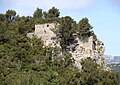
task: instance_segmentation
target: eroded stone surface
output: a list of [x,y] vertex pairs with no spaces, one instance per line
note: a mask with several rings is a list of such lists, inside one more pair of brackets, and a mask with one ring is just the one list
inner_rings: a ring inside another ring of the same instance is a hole
[[35,31],[34,35],[35,35],[39,38],[41,38],[44,43],[44,45],[49,46],[55,46],[55,45],[59,47],[60,47],[60,45],[58,41],[57,42],[57,38],[56,34],[51,30],[59,29],[55,27],[58,27],[55,25],[59,25],[55,23],[47,23],[45,24],[41,24],[35,25]]
[[[72,56],[75,60],[75,65],[80,68],[81,68],[81,67],[80,63],[81,59],[85,59],[85,58],[89,57],[93,59],[95,61],[100,65],[103,65],[104,63],[104,52],[105,48],[103,43],[99,40],[98,39],[94,40],[93,37],[94,36],[85,36],[83,37],[77,37],[76,39],[77,43],[71,45],[71,49],[74,48],[74,52],[73,50],[68,51],[72,54]],[[35,30],[34,35],[35,35],[39,38],[41,38],[44,43],[45,46],[53,46],[51,47],[59,46],[57,47],[61,48],[59,40],[57,37],[57,35],[52,31],[58,29],[57,27],[59,26],[56,26],[60,24],[52,23],[47,23],[45,24],[39,24],[35,25]]]

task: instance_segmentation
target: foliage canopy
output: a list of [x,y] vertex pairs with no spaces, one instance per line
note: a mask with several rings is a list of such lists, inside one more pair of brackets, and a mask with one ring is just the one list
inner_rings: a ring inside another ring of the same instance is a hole
[[53,22],[55,21],[61,23],[60,28],[58,32],[58,35],[61,39],[61,45],[63,49],[70,45],[70,44],[74,42],[74,37],[76,37],[72,34],[76,33],[76,30],[80,30],[77,32],[81,32],[84,30],[85,32],[92,29],[91,25],[89,23],[87,18],[83,18],[77,25],[76,23],[71,17],[67,16],[60,18],[59,17],[60,13],[58,9],[54,7],[51,9],[47,11],[49,12],[43,12],[42,14],[42,9],[36,8],[38,9],[34,12],[33,17],[29,16],[24,16],[20,17],[14,10],[9,10],[4,14],[0,14],[0,85],[118,85],[118,81],[119,77],[118,74],[113,72],[102,70],[102,68],[90,59],[88,59],[81,61],[82,68],[81,73],[79,69],[74,66],[74,59],[72,59],[72,57],[70,53],[66,52],[60,57],[57,55],[60,54],[60,49],[56,47],[48,47],[44,46],[42,40],[35,37],[31,39],[25,36],[28,32],[32,32],[34,29],[34,25],[37,23],[46,23]]

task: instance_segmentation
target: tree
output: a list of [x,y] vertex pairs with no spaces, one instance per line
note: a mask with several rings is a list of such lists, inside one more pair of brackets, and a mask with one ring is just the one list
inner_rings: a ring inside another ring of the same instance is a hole
[[6,30],[7,26],[6,24],[3,20],[0,24],[0,44],[2,44],[6,42],[7,42],[8,39],[6,38],[6,34],[7,28]]
[[42,9],[37,8],[35,12],[34,10],[33,18],[42,19],[43,14],[42,13]]
[[11,21],[10,22],[14,20],[15,19],[16,11],[14,10],[10,10],[6,11],[6,14],[5,15],[7,19],[7,21]]
[[0,22],[3,21],[5,21],[5,14],[0,14]]
[[62,17],[60,21],[60,24],[59,31],[58,35],[61,39],[60,43],[64,51],[65,49],[66,51],[67,46],[69,46],[74,40],[74,36],[73,36],[75,24],[75,22],[71,17],[67,16],[66,17]]
[[70,84],[72,83],[72,85],[78,83],[76,84],[83,85],[118,85],[119,83],[118,79],[119,81],[119,75],[117,73],[106,70],[105,70],[90,58],[88,58],[86,59],[81,61],[82,68],[80,73],[78,73],[69,81],[71,81]]
[[[59,18],[59,22],[60,26],[56,33],[60,39],[60,43],[62,47],[62,49],[65,49],[65,52],[61,52],[61,48],[57,47],[45,46],[44,45],[43,41],[34,36],[32,39],[26,37],[26,33],[33,31],[30,29],[34,30],[34,26],[39,16],[35,15],[35,17],[34,18],[30,16],[25,16],[19,17],[21,16],[16,16],[16,12],[12,10],[8,10],[5,14],[0,14],[0,85],[118,85],[118,82],[119,78],[118,74],[111,71],[109,71],[103,70],[103,67],[102,67],[97,64],[91,59],[86,59],[81,61],[82,68],[81,70],[76,67],[75,66],[75,62],[72,56],[69,52],[66,52],[67,47],[72,45],[70,44],[73,43],[75,38],[73,34],[75,33],[76,29],[76,23],[72,18],[68,16],[60,18]],[[45,12],[46,19],[41,20],[42,23],[46,23],[42,20],[47,20],[47,18],[53,22],[58,18],[59,13],[55,13],[59,11],[58,10],[54,12],[49,10],[49,12]],[[85,26],[79,25],[83,27],[80,28],[82,29],[86,26],[88,26],[84,28],[90,31],[89,25],[83,25]],[[85,22],[88,24],[87,21]],[[52,8],[55,9],[57,8]]]
[[44,23],[53,22],[57,22],[59,18],[58,18],[60,15],[59,9],[58,9],[54,7],[52,7],[52,8],[47,11],[49,12],[44,11],[43,13],[44,17]]
[[60,13],[58,9],[54,7],[52,7],[52,8],[48,10],[48,14],[49,18],[58,18],[60,15]]
[[45,19],[49,18],[48,17],[48,15],[46,11],[43,12],[44,18]]
[[89,22],[88,18],[84,17],[86,18],[83,18],[79,21],[78,26],[78,27],[77,31],[81,34],[89,33],[93,27],[89,24]]

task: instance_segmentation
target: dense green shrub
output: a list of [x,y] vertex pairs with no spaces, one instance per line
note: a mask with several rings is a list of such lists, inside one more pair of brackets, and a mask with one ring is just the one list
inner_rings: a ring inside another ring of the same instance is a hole
[[[83,18],[79,23],[79,27],[76,23],[72,18],[68,16],[60,18],[59,17],[60,13],[59,10],[54,7],[47,12],[42,13],[42,9],[36,8],[38,9],[34,12],[33,17],[29,16],[24,16],[20,17],[18,14],[17,16],[15,10],[10,10],[6,11],[6,14],[0,14],[0,85],[118,85],[118,82],[119,78],[118,74],[110,71],[106,71],[90,59],[86,59],[81,61],[82,69],[81,71],[77,68],[74,65],[74,58],[73,60],[71,54],[66,51],[63,52],[64,55],[61,56],[61,58],[57,56],[61,51],[62,50],[66,50],[67,46],[68,46],[75,41],[74,40],[75,36],[73,34],[78,32],[82,33],[81,29],[85,31],[81,34],[83,34],[92,29],[91,25],[88,22],[88,18]],[[45,23],[48,22],[59,22],[60,24],[60,29],[58,30],[58,34],[57,34],[61,39],[60,43],[62,47],[62,49],[61,49],[57,47],[46,47],[41,40],[35,37],[31,39],[30,39],[26,37],[26,33],[31,32],[34,30],[34,25],[37,23]],[[76,27],[78,26],[79,28]]]

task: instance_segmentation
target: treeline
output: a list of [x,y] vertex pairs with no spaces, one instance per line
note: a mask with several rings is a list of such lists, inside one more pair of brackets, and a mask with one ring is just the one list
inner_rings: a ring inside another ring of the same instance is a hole
[[[61,17],[60,19],[60,13],[58,9],[54,7],[53,7],[46,12],[44,12],[38,8],[34,11],[33,16],[18,16],[15,10],[9,10],[4,14],[0,14],[0,85],[118,85],[118,82],[119,78],[118,74],[110,71],[106,71],[104,70],[98,65],[90,59],[89,58],[85,60],[81,61],[82,69],[81,71],[77,68],[74,65],[74,58],[73,60],[71,54],[66,51],[67,46],[71,45],[70,44],[75,42],[75,37],[74,35],[76,32],[77,36],[87,36],[94,35],[93,30],[92,32],[92,27],[89,23],[88,19],[84,18],[77,23],[69,16]],[[47,47],[43,45],[43,42],[35,37],[31,39],[30,39],[25,35],[29,32],[33,32],[35,28],[34,27],[36,23],[52,23],[50,22],[60,23],[60,25],[59,29],[56,33],[61,39],[60,44],[62,48],[62,51],[64,51],[64,55],[59,55],[61,51],[61,49],[57,47]]]

